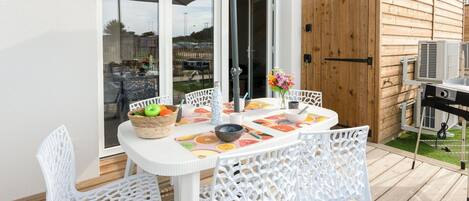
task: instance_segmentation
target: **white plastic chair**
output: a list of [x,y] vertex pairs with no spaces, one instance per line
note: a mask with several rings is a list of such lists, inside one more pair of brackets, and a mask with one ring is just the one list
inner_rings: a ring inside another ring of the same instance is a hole
[[205,106],[210,106],[213,92],[214,89],[212,88],[207,88],[209,89],[205,89],[192,92],[185,95],[186,103],[192,105],[196,107]]
[[[169,96],[159,96],[161,97],[156,97],[139,101],[129,104],[129,107],[130,111],[137,109],[146,107],[147,105],[154,104],[171,104],[171,100]],[[133,163],[128,157],[127,159],[126,166],[124,176],[126,177],[131,175],[131,171]]]
[[296,141],[284,145],[271,147],[263,150],[259,150],[248,153],[234,154],[219,157],[214,173],[212,184],[201,188],[200,200],[223,201],[241,201],[249,200],[272,201],[278,200],[287,201],[291,201],[296,200],[296,192],[299,152],[302,146],[300,141]]
[[288,93],[286,95],[286,99],[289,100],[297,101],[307,104],[315,106],[322,107],[322,93],[317,91],[301,90],[294,89],[290,89]]
[[49,135],[42,143],[36,156],[39,162],[45,181],[47,189],[47,201],[84,200],[103,201],[120,200],[118,201],[143,200],[160,201],[161,199],[157,179],[155,176],[145,173],[140,174],[116,181],[96,189],[85,192],[80,192],[75,189],[75,161],[72,143],[65,126],[60,126]]
[[371,201],[366,160],[366,144],[369,127],[365,126],[355,128],[302,133],[298,136],[305,144],[302,150],[302,155],[300,167],[298,189],[299,200],[307,201],[316,200],[323,200],[346,201],[352,200],[361,201]]
[[131,111],[139,108],[143,108],[148,105],[151,104],[171,104],[171,100],[169,96],[159,96],[161,97],[156,97],[143,100],[139,101],[129,104],[129,108]]

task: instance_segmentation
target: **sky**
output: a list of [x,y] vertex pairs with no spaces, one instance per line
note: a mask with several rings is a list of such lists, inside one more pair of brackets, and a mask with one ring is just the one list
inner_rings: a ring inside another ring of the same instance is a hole
[[[213,24],[213,0],[195,0],[186,6],[180,5],[173,5],[173,36],[184,36],[184,26],[187,30],[185,34],[189,35],[190,33],[199,31],[207,27],[211,27]],[[121,0],[121,20],[124,24],[127,31],[133,31],[139,34],[150,31],[152,31],[158,34],[158,17],[165,17],[163,16],[158,16],[158,3],[148,2],[143,2],[128,0]],[[103,25],[114,19],[118,19],[118,8],[117,4],[118,0],[103,0]],[[186,21],[184,18],[186,11],[187,12]]]

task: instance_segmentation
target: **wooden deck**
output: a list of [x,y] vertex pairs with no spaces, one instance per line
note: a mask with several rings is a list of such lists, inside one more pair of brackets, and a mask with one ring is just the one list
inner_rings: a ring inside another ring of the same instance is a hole
[[[411,171],[412,154],[407,152],[379,144],[373,144],[369,143],[367,149],[367,159],[369,178],[373,200],[386,201],[405,201],[409,200],[414,201],[466,201],[467,181],[467,174],[456,166],[425,157],[420,157],[415,169]],[[90,189],[116,179],[122,177],[125,166],[126,158],[125,154],[111,157],[101,160],[101,176],[81,183],[77,185],[79,189],[83,190]],[[164,201],[169,201],[173,200],[173,190],[170,184],[168,177],[159,177],[160,188]],[[211,178],[211,171],[206,171],[201,174],[202,183],[208,183]],[[44,200],[44,194],[40,194],[24,199],[30,201]]]
[[412,162],[411,153],[389,147],[384,145],[374,144],[369,144],[367,151],[367,158],[369,177],[373,200],[386,201],[399,201],[410,200],[415,201],[419,200],[424,201],[438,201],[442,200],[453,201],[461,201],[466,200],[467,177],[465,172],[459,170],[459,167],[424,157],[419,157],[415,169],[411,171],[411,166]]

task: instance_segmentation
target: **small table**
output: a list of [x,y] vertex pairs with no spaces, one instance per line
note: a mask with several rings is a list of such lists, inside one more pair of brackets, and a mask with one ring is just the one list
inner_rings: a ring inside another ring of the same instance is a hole
[[[207,157],[202,159],[198,158],[178,143],[174,138],[189,134],[196,134],[201,132],[214,130],[214,126],[207,122],[176,126],[173,130],[170,136],[160,139],[142,139],[137,137],[132,126],[129,121],[123,122],[118,129],[118,138],[122,148],[126,153],[128,157],[142,169],[149,173],[162,176],[171,176],[176,178],[175,182],[175,200],[184,201],[195,201],[199,200],[200,172],[215,167],[219,155],[244,152],[272,146],[296,140],[299,132],[303,129],[314,130],[328,130],[338,123],[338,114],[331,110],[319,107],[309,106],[308,112],[327,117],[325,120],[291,132],[285,133],[254,123],[253,120],[269,115],[279,113],[278,99],[267,98],[255,99],[270,103],[274,105],[273,109],[263,109],[244,112],[244,125],[272,135],[274,138],[251,145],[217,155]],[[227,122],[229,116],[225,115],[223,119]],[[307,106],[300,103],[300,108]]]

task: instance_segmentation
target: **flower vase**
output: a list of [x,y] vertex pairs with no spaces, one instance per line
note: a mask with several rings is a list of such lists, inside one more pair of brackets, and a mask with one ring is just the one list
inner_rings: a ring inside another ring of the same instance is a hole
[[283,110],[287,109],[286,106],[286,99],[285,94],[286,96],[286,90],[285,92],[281,91],[283,92],[279,92],[280,104],[280,109]]

